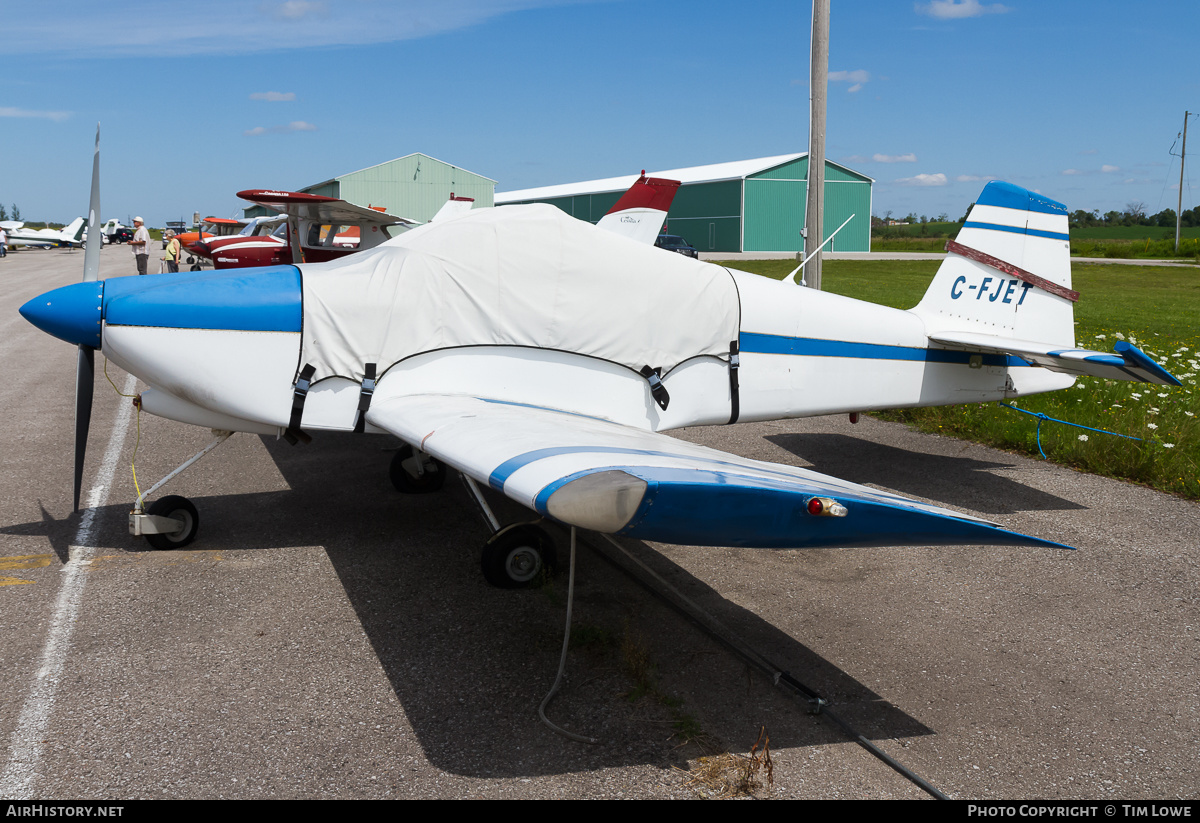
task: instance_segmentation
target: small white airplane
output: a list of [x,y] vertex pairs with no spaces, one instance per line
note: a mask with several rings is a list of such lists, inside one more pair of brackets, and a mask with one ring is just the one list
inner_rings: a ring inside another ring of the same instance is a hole
[[5,228],[8,246],[15,247],[53,248],[67,246],[77,247],[83,245],[87,229],[83,218],[77,218],[62,229],[25,229],[23,221],[8,221],[0,222],[0,227]]
[[[83,359],[96,350],[147,384],[137,401],[142,411],[214,430],[213,448],[233,431],[306,439],[306,430],[390,434],[405,443],[391,465],[393,482],[403,491],[438,489],[449,466],[462,473],[482,504],[475,483],[486,483],[539,515],[569,526],[667,543],[775,548],[965,544],[1060,546],[977,518],[799,468],[755,461],[677,440],[664,433],[674,428],[897,408],[1002,400],[1066,388],[1080,375],[1179,385],[1155,360],[1123,341],[1112,354],[1075,348],[1066,207],[1008,183],[988,183],[919,306],[906,312],[726,269],[618,236],[545,205],[486,208],[416,228],[373,249],[334,261],[227,272],[91,279],[43,294],[20,309],[38,328],[81,347],[76,462],[77,508],[92,377]],[[553,543],[539,527],[524,523],[501,528],[497,527],[482,552],[485,577],[497,586],[524,586],[553,564]],[[170,495],[145,508],[139,497],[129,527],[159,548],[184,547],[196,536],[200,516],[191,501]]]

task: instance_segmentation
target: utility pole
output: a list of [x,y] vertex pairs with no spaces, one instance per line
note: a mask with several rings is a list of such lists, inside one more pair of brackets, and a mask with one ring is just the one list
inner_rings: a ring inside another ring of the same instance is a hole
[[823,194],[825,175],[825,152],[826,102],[828,63],[830,0],[813,0],[810,77],[810,121],[805,242],[805,255],[812,258],[805,268],[804,276],[808,287],[821,290],[822,255],[820,249],[823,244]]
[[1185,109],[1185,115],[1182,135],[1181,164],[1178,202],[1177,205],[1177,221],[1175,241],[1175,253],[1178,255],[1180,243],[1180,233],[1182,209],[1182,196],[1184,177],[1184,160],[1186,153],[1186,138],[1187,124],[1189,113]]

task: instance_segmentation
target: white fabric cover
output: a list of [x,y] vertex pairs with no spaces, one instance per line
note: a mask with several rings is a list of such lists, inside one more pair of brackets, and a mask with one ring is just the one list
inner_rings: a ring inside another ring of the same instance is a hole
[[379,373],[413,354],[450,347],[502,345],[556,349],[606,359],[639,371],[645,364],[667,370],[697,355],[726,356],[739,331],[740,309],[736,287],[730,274],[722,268],[631,241],[570,217],[549,204],[475,210],[450,220],[427,224],[375,248],[333,262],[302,266],[304,311],[301,362],[315,366],[314,382],[333,375],[362,380],[364,363],[377,362]]

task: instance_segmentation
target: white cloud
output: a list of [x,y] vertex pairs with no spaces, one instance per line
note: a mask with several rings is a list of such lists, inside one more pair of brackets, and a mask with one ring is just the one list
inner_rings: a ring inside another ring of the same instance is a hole
[[182,26],[179,17],[163,13],[160,0],[125,0],[118,15],[104,4],[81,5],[66,15],[46,15],[37,3],[6,4],[3,16],[4,54],[61,54],[64,58],[173,56],[270,52],[288,49],[400,42],[473,27],[499,17],[526,10],[564,5],[572,0],[418,0],[262,0],[258,2],[207,0],[204,15],[191,17]]
[[270,14],[278,19],[291,20],[298,20],[313,14],[323,15],[328,13],[327,3],[319,0],[285,0],[285,2],[277,3],[263,3],[259,6],[264,12]]
[[266,92],[256,92],[249,95],[250,100],[260,100],[272,102],[282,102],[293,101],[297,98],[294,92],[286,92],[268,91]]
[[869,72],[862,70],[854,70],[850,71],[836,71],[827,73],[829,82],[848,82],[853,84],[848,88],[848,92],[853,93],[859,91],[863,86],[867,82],[871,79]]
[[1081,171],[1073,168],[1062,170],[1061,175],[1080,175],[1085,173]]
[[316,131],[317,127],[310,123],[303,121],[292,121],[289,124],[269,127],[264,127],[260,126],[244,131],[244,136],[258,136],[270,133],[284,133],[302,131]]
[[1113,165],[1104,164],[1101,168],[1101,173],[1110,173],[1120,171],[1120,167]]
[[933,174],[919,174],[913,177],[896,179],[895,183],[904,186],[929,187],[947,185],[947,178],[945,174],[941,173]]
[[61,111],[47,111],[31,110],[12,107],[0,107],[0,117],[25,118],[35,118],[48,119],[56,122],[60,122],[71,116],[71,112]]
[[901,155],[888,155],[877,153],[870,158],[875,162],[886,163],[909,162],[917,162],[916,154],[912,153]]
[[981,16],[986,14],[1005,13],[1012,9],[998,3],[986,5],[976,0],[933,0],[927,4],[918,3],[914,4],[917,12],[941,19],[960,19]]

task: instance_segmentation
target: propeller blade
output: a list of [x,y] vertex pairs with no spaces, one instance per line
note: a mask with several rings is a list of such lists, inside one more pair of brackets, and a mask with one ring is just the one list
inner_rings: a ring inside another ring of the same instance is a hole
[[100,156],[99,147],[100,129],[98,123],[96,134],[89,208],[87,224],[87,238],[85,250],[83,281],[94,281],[98,279],[99,273],[100,253],[102,242],[100,227],[100,185],[99,178]]
[[[75,420],[74,492],[74,512],[79,510],[84,464],[93,401],[94,381],[94,361],[95,349],[81,344],[78,348],[76,385]],[[88,220],[88,233],[85,249],[83,281],[97,281],[99,274],[102,239],[100,229],[100,184],[99,179],[100,157],[100,128],[98,123],[96,132]]]
[[78,512],[81,492],[83,469],[92,408],[94,381],[94,359],[95,349],[81,344],[78,348],[75,419],[74,501],[74,510]]

